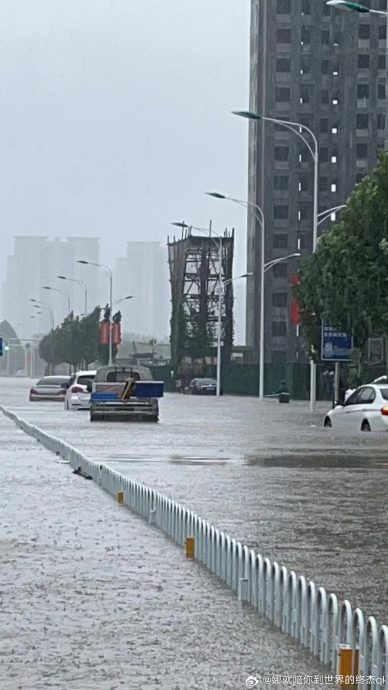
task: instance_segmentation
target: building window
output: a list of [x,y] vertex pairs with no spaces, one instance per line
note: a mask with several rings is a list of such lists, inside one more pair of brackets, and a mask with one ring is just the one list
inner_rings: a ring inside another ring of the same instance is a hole
[[311,86],[302,84],[300,87],[300,102],[303,103],[309,103],[310,101],[310,87]]
[[386,60],[385,55],[379,55],[378,58],[378,68],[381,69],[385,69],[386,65]]
[[368,145],[365,143],[358,143],[356,146],[356,157],[359,159],[364,159],[368,157]]
[[334,193],[337,191],[337,187],[336,183],[332,183],[331,186],[331,192]]
[[357,98],[360,99],[364,99],[369,98],[369,84],[363,83],[357,85]]
[[287,293],[285,292],[276,292],[272,293],[272,305],[275,307],[286,307],[287,305]]
[[319,161],[322,162],[326,162],[329,160],[329,156],[328,149],[327,147],[320,147],[319,152]]
[[278,191],[284,191],[288,190],[289,184],[289,177],[284,175],[275,175],[274,178],[274,189]]
[[328,190],[328,177],[320,177],[319,180],[319,189],[322,193],[323,192]]
[[321,92],[321,103],[324,104],[328,104],[329,102],[329,95],[328,90],[324,89]]
[[367,114],[359,114],[361,113],[357,114],[356,123],[357,129],[368,129],[369,122],[369,118]]
[[309,45],[311,42],[311,31],[309,27],[303,26],[302,25],[301,38],[301,43],[304,45]]
[[272,335],[275,336],[286,336],[287,332],[287,326],[285,321],[273,321],[272,324]]
[[369,58],[369,54],[359,54],[358,57],[358,67],[361,69],[368,69],[369,67],[370,62]]
[[273,248],[276,249],[284,249],[288,248],[288,235],[285,233],[279,233],[273,235]]
[[337,163],[337,157],[336,155],[332,155],[331,158],[331,163]]
[[320,132],[323,133],[328,133],[328,129],[329,121],[327,118],[322,118],[320,122]]
[[287,277],[288,273],[288,267],[286,262],[280,262],[282,263],[275,264],[271,270],[275,278],[283,278]]
[[329,60],[322,60],[321,63],[321,73],[324,74],[329,74],[329,64],[330,66]]
[[386,0],[379,0],[379,10],[385,11],[387,9],[387,5]]
[[301,11],[303,15],[310,15],[311,13],[311,5],[310,0],[302,0],[302,2]]
[[273,210],[274,215],[274,219],[281,220],[289,219],[288,218],[288,205],[274,205]]
[[300,178],[299,187],[299,191],[308,191],[309,187],[309,176],[307,175],[301,175]]
[[288,58],[277,58],[276,63],[276,71],[279,72],[285,73],[289,73],[291,69],[291,60]]
[[286,351],[284,350],[272,350],[271,353],[271,362],[275,364],[279,364],[287,362],[286,361]]
[[321,43],[324,45],[329,45],[330,41],[330,32],[328,31],[322,31],[321,34]]
[[286,44],[291,43],[291,30],[289,29],[278,28],[276,33],[276,37],[277,43],[282,43]]
[[361,183],[365,176],[365,173],[361,172],[356,175],[356,184],[357,184]]
[[300,70],[301,74],[306,74],[310,73],[310,57],[308,56],[302,56],[301,59],[301,68]]
[[360,24],[359,26],[358,33],[358,37],[361,39],[369,39],[370,37],[370,25],[368,24]]
[[290,88],[282,87],[277,87],[276,90],[276,101],[279,102],[289,102],[290,100]]
[[311,216],[311,205],[308,203],[300,203],[299,206],[298,219],[301,220],[305,220],[310,218]]
[[385,128],[385,116],[383,113],[379,113],[377,116],[377,129],[384,130]]
[[277,13],[280,14],[290,14],[291,10],[291,0],[277,0]]
[[380,99],[384,100],[386,91],[385,90],[385,84],[378,84],[377,95],[378,95],[378,99]]
[[379,24],[378,33],[379,39],[386,40],[386,23],[381,23]]
[[274,151],[274,157],[276,161],[288,161],[289,157],[289,147],[287,146],[275,146]]

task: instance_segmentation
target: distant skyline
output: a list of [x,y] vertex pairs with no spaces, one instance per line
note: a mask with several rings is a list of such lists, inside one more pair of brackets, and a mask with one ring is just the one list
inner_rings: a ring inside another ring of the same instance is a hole
[[246,268],[246,218],[244,210],[231,204],[206,198],[205,191],[217,190],[245,199],[248,127],[230,114],[231,109],[248,105],[249,65],[249,0],[199,0],[194,4],[185,0],[147,0],[96,0],[92,3],[76,0],[2,1],[0,80],[2,85],[0,184],[1,271],[4,276],[7,255],[12,254],[14,235],[43,235],[51,237],[91,236],[100,238],[101,260],[114,267],[115,257],[124,255],[127,241],[152,240],[163,243],[172,232],[171,221],[180,220],[206,227],[212,218],[215,231],[236,226],[236,275]]

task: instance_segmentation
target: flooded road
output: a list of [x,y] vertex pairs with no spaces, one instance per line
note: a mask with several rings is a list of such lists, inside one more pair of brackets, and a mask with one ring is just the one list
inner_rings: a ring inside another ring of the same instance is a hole
[[65,412],[59,403],[27,403],[29,381],[1,379],[0,384],[0,402],[16,412],[23,418],[70,443],[94,460],[102,460],[128,476],[155,488],[181,502],[243,542],[343,597],[384,622],[388,620],[388,590],[386,574],[388,558],[387,519],[388,475],[388,434],[359,434],[348,436],[321,427],[327,404],[319,404],[317,414],[310,416],[307,403],[293,402],[289,405],[280,405],[275,401],[260,403],[257,399],[226,396],[220,399],[170,395],[161,401],[161,421],[157,424],[90,424],[88,412]]

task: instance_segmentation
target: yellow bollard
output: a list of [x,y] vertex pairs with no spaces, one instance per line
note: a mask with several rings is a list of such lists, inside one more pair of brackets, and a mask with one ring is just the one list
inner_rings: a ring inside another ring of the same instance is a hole
[[354,657],[355,653],[353,649],[348,645],[339,645],[337,660],[337,667],[338,685],[345,690],[350,690],[355,687],[355,667],[356,665]]
[[123,491],[119,491],[118,493],[117,491],[117,501],[119,505],[123,505],[124,503],[124,493]]
[[190,559],[194,559],[195,553],[195,539],[192,537],[187,537],[185,541],[186,558]]

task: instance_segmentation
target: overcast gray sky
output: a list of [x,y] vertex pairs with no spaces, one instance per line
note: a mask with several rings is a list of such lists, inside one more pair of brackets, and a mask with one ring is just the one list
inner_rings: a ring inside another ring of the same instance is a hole
[[0,183],[1,269],[12,248],[14,234],[89,235],[101,237],[102,259],[108,262],[124,252],[126,240],[149,239],[164,241],[171,230],[170,221],[183,220],[203,227],[212,217],[215,230],[236,225],[237,272],[245,269],[245,211],[234,205],[205,198],[205,190],[216,190],[246,198],[247,124],[230,115],[230,110],[248,106],[249,30],[249,0],[51,0],[0,0],[0,85],[1,91],[0,130]]

